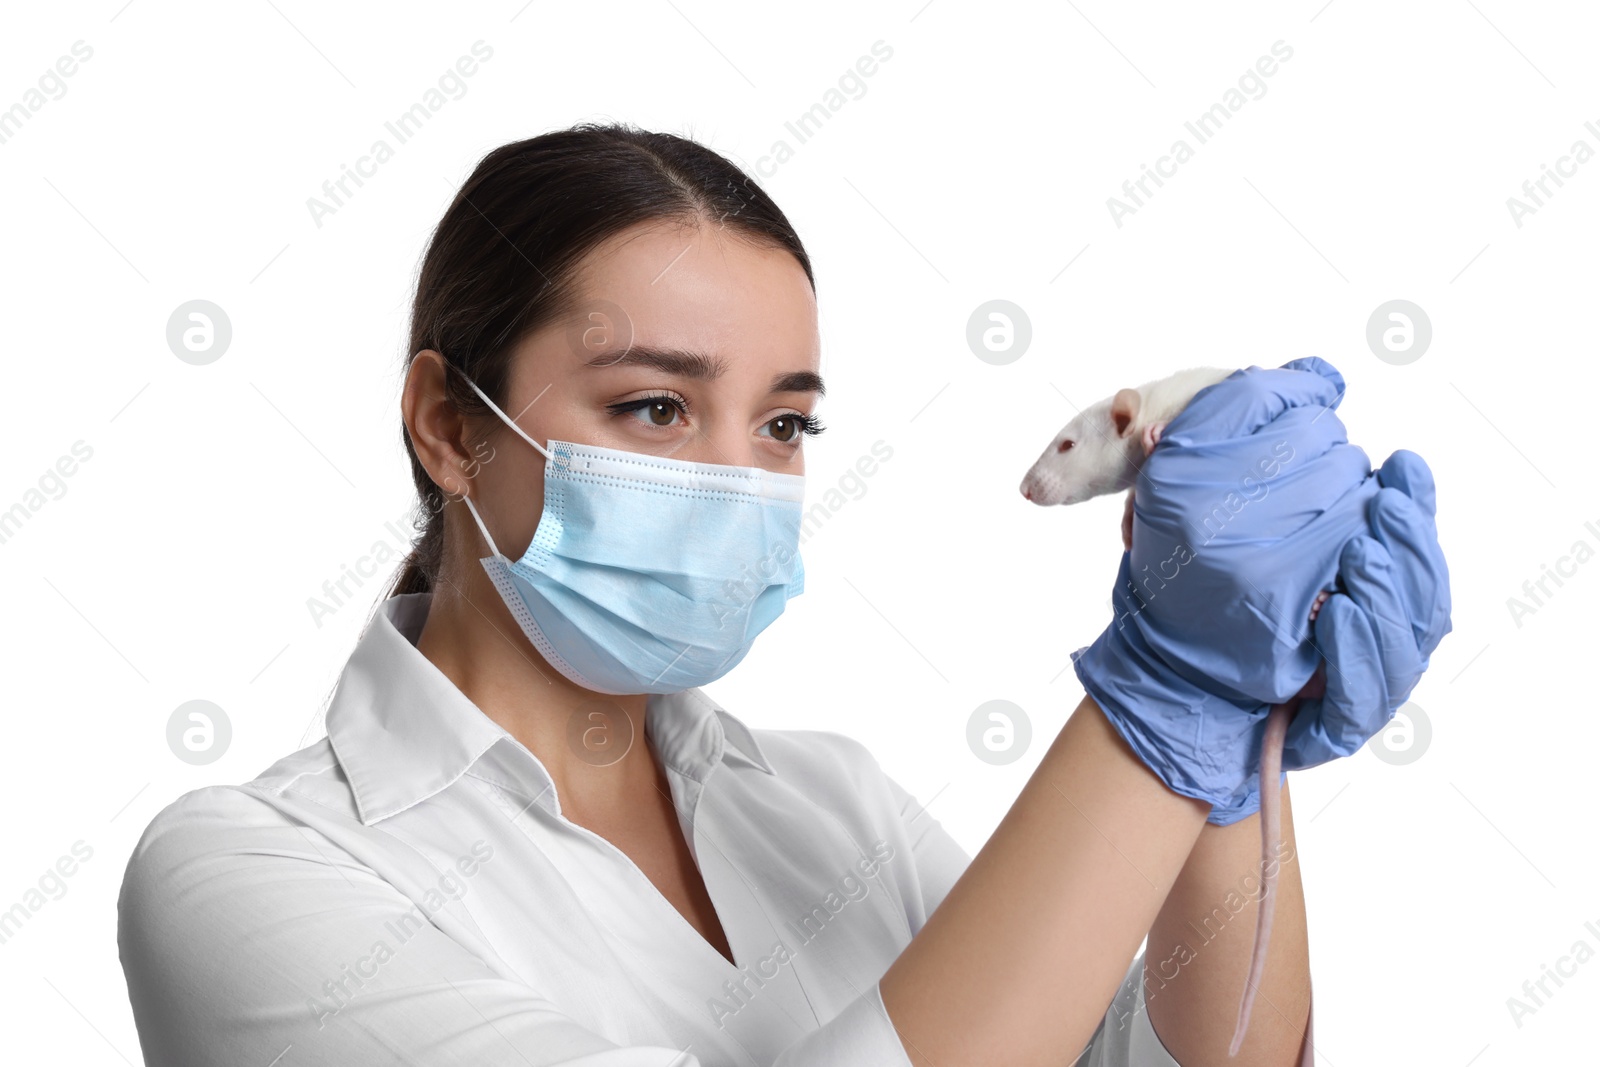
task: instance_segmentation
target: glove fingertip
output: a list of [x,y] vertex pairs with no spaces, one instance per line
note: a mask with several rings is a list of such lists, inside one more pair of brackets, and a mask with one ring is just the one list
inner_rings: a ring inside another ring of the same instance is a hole
[[1437,502],[1436,484],[1430,467],[1420,455],[1407,449],[1398,449],[1390,455],[1377,472],[1380,486],[1397,489],[1406,495],[1430,518],[1435,517]]
[[1369,534],[1357,534],[1348,540],[1341,550],[1338,570],[1345,579],[1346,588],[1351,585],[1350,575],[1370,581],[1386,581],[1393,569],[1393,556],[1382,542]]
[[1385,658],[1371,621],[1360,605],[1345,593],[1335,593],[1324,602],[1314,626],[1317,642],[1327,662],[1326,683],[1317,718],[1306,726],[1318,730],[1327,749],[1344,756],[1354,751],[1382,725],[1373,725],[1374,718],[1386,716],[1390,712]]
[[1327,379],[1336,387],[1336,397],[1329,406],[1336,408],[1341,401],[1346,389],[1346,383],[1342,374],[1329,362],[1321,357],[1311,356],[1297,358],[1282,365],[1281,369],[1295,370],[1318,374]]

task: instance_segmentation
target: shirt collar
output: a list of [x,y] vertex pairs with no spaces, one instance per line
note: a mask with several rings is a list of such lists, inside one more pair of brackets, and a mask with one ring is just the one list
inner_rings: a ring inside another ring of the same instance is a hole
[[[499,742],[525,753],[532,794],[551,814],[561,814],[554,784],[542,762],[476,706],[414,646],[428,614],[431,592],[393,596],[382,603],[366,628],[341,675],[325,718],[330,743],[351,787],[362,823],[368,825],[401,812],[447,788]],[[774,774],[751,729],[696,687],[672,694],[651,694],[647,699],[646,730],[667,767],[701,783],[719,763],[741,763]]]

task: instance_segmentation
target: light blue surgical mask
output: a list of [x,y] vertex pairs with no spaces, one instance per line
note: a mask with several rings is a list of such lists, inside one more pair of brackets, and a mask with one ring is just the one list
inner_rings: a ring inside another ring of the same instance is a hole
[[751,467],[685,462],[638,453],[553,440],[542,447],[473,384],[469,383],[506,424],[546,457],[543,510],[533,540],[518,561],[501,555],[469,496],[465,501],[491,552],[481,563],[528,639],[559,672],[578,685],[606,694],[669,693],[703,685],[724,676],[746,656],[756,637],[784,611],[788,599],[803,592],[804,576],[799,549],[804,477]]

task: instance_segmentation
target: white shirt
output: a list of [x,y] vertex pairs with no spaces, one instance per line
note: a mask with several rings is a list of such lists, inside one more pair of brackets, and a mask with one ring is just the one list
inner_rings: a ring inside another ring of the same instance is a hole
[[[402,1063],[442,1067],[910,1067],[877,983],[970,862],[962,847],[857,742],[835,732],[751,729],[697,689],[649,699],[646,730],[662,760],[685,834],[738,966],[705,941],[622,850],[564,817],[551,777],[533,754],[477,708],[414,647],[431,599],[426,593],[388,599],[367,628],[344,670],[326,717],[328,737],[279,761],[248,784],[191,790],[156,815],[131,855],[119,902],[119,948],[146,1062],[163,1067]],[[1090,1045],[1083,1067],[1178,1067],[1155,1036],[1145,1011],[1138,958]]]

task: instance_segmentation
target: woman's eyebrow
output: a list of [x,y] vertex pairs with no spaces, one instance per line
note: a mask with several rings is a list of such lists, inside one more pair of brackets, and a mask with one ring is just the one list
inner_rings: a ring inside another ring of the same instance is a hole
[[822,378],[816,373],[809,371],[795,371],[774,375],[771,392],[815,392],[819,397],[825,395],[825,389]]
[[[585,366],[597,368],[620,366],[645,366],[670,374],[693,379],[710,380],[717,378],[726,370],[726,364],[723,360],[702,353],[634,344],[622,352],[603,352],[586,360]],[[821,376],[809,370],[778,373],[772,378],[771,392],[814,392],[821,396],[826,394]]]
[[700,353],[674,349],[667,349],[635,344],[619,353],[608,351],[596,355],[585,361],[587,367],[644,366],[682,377],[708,380],[718,378],[726,368],[722,360]]

